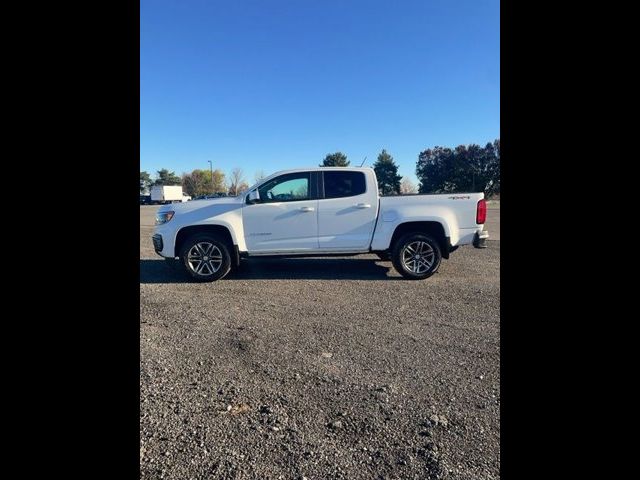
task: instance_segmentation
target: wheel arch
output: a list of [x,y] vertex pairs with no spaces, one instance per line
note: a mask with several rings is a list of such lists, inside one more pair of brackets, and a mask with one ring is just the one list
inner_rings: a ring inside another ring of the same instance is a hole
[[421,233],[433,236],[438,243],[440,247],[442,258],[448,259],[451,246],[450,238],[447,234],[443,224],[437,221],[411,221],[402,223],[396,226],[390,241],[389,248],[391,250],[399,239],[405,235],[411,233]]
[[206,233],[212,234],[222,239],[227,244],[232,260],[232,265],[239,266],[240,259],[238,247],[229,228],[221,225],[202,224],[204,225],[196,225],[186,226],[177,231],[174,247],[174,256],[178,256],[184,242],[190,237],[195,234]]

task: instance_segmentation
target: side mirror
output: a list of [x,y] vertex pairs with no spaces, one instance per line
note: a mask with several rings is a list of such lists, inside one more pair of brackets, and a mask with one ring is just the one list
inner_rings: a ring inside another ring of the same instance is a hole
[[258,189],[253,189],[247,196],[247,200],[246,200],[248,204],[253,204],[259,202],[260,198],[259,194]]

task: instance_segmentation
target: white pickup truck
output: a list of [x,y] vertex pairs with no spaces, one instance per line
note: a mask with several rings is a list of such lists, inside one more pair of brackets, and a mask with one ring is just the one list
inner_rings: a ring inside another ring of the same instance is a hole
[[323,256],[374,253],[384,260],[391,260],[396,270],[407,279],[425,279],[436,272],[442,259],[462,245],[472,244],[477,248],[484,248],[488,233],[483,228],[486,216],[486,203],[483,193],[467,193],[379,197],[375,170],[368,168],[321,167],[277,172],[237,196],[162,206],[156,216],[156,228],[152,238],[155,251],[163,257],[178,259],[190,277],[197,281],[213,281],[223,277],[245,257],[264,256]]

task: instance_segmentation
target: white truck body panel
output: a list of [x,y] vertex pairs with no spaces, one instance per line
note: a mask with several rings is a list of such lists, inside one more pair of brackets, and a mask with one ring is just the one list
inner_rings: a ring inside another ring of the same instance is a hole
[[328,198],[319,200],[318,215],[318,231],[319,250],[328,252],[339,251],[367,251],[371,243],[378,211],[378,194],[377,183],[373,185],[367,181],[365,192],[359,195],[336,198]]
[[371,247],[374,250],[384,250],[388,248],[394,232],[398,225],[408,222],[421,221],[434,221],[440,223],[443,227],[445,235],[449,237],[452,246],[470,243],[472,242],[460,243],[468,234],[461,234],[460,229],[472,229],[471,241],[476,230],[482,230],[483,225],[475,224],[476,206],[478,201],[484,197],[484,193],[470,193],[468,194],[447,194],[380,197],[380,220],[376,229]]
[[318,200],[306,200],[308,201],[282,202],[250,205],[242,209],[243,232],[248,251],[256,254],[282,252],[312,252],[318,249],[318,227],[317,216]]

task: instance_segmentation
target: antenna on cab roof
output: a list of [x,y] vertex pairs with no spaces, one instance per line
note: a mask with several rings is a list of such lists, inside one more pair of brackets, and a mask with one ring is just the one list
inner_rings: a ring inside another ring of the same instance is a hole
[[367,156],[365,156],[362,163],[361,164],[360,166],[361,168],[364,164],[367,158]]

